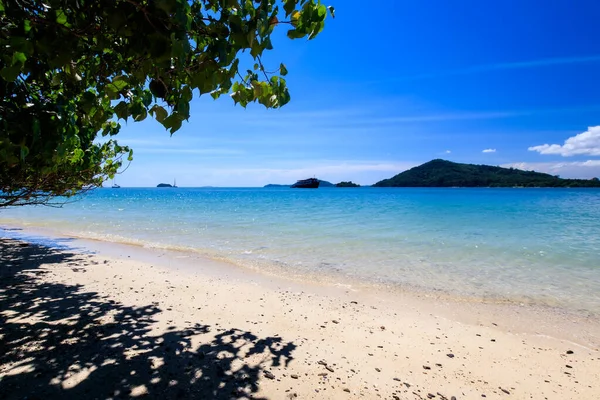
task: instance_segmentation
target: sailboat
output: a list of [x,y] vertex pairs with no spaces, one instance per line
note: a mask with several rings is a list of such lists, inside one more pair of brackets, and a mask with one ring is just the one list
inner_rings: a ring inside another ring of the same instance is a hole
[[113,189],[120,188],[120,185],[119,185],[114,182],[114,178],[113,181],[112,189],[113,187]]
[[172,187],[175,188],[179,187],[176,185],[176,179],[174,179],[174,183]]

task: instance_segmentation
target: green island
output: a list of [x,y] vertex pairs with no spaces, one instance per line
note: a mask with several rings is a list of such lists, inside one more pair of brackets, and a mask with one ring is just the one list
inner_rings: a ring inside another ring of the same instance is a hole
[[336,184],[335,186],[338,187],[360,187],[360,185],[352,182],[353,181],[343,181],[341,182]]
[[585,179],[565,179],[545,173],[493,166],[457,163],[440,159],[436,159],[403,172],[392,177],[378,182],[372,186],[379,187],[600,187],[600,182],[599,178]]

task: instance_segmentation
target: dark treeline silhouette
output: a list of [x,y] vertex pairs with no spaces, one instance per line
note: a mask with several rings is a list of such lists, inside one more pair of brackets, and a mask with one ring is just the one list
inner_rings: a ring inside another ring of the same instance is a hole
[[600,187],[600,181],[596,178],[588,180],[580,179],[564,179],[548,174],[511,168],[505,168],[494,166],[456,163],[440,159],[436,159],[398,174],[391,178],[380,181],[372,186],[386,187],[509,187]]
[[334,186],[339,187],[359,187],[361,186],[351,181],[343,181],[338,183]]

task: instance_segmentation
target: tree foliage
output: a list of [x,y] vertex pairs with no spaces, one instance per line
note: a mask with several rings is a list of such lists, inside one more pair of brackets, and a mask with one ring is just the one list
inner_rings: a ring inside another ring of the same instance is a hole
[[335,11],[314,0],[82,0],[0,0],[0,206],[47,203],[57,196],[70,196],[87,187],[96,187],[117,172],[125,158],[131,160],[132,151],[113,140],[120,130],[120,121],[141,121],[152,116],[173,135],[190,116],[190,102],[194,96],[209,94],[216,99],[226,94],[244,107],[251,102],[257,102],[268,108],[279,108],[291,100],[284,77],[288,71],[283,63],[270,72],[263,63],[262,54],[272,48],[271,35],[278,26],[285,26],[289,39],[313,38],[322,31],[326,17]]
[[516,187],[600,187],[600,183],[597,178],[586,180],[582,179],[562,179],[557,176],[533,171],[527,171],[511,168],[505,168],[494,166],[456,163],[440,159],[436,159],[401,173],[391,178],[378,182],[372,186],[385,187]]

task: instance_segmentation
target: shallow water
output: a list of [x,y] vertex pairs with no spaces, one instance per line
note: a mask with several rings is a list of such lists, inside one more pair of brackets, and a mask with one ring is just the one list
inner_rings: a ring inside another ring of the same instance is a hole
[[164,188],[99,189],[65,208],[25,207],[0,211],[0,224],[50,228],[63,234],[163,248],[190,250],[213,257],[221,257],[259,269],[334,279],[411,286],[426,290],[442,290],[453,294],[533,303],[600,313],[600,189],[504,189],[330,188],[310,190],[279,188]]

